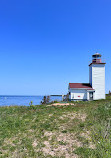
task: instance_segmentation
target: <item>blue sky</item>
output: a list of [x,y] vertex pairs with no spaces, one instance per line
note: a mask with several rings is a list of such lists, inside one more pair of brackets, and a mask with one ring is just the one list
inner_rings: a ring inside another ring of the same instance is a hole
[[0,95],[37,95],[58,94],[62,94],[67,93],[68,85],[69,82],[89,82],[89,71],[88,64],[91,59],[91,55],[97,52],[102,54],[107,63],[106,68],[106,93],[111,89],[111,0],[42,0],[1,0],[0,3],[0,69],[1,67],[0,76]]

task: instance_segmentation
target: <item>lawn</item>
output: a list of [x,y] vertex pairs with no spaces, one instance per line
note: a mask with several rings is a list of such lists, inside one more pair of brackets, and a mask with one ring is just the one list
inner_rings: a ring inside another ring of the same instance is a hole
[[0,107],[0,158],[8,158],[6,157],[13,158],[80,158],[111,158],[110,128],[111,108],[111,97],[107,95],[107,99],[105,100],[86,102],[76,102],[72,105],[66,106],[61,106],[39,105],[27,107],[25,106],[20,106]]

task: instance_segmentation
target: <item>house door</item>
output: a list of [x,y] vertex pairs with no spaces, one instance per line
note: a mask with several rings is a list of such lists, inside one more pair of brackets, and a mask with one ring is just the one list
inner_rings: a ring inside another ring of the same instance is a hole
[[89,100],[92,101],[93,99],[93,92],[89,92]]

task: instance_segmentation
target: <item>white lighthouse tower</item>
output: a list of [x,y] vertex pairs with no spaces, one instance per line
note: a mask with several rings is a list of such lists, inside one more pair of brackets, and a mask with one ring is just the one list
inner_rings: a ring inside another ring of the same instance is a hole
[[103,62],[102,63],[101,54],[97,53],[93,55],[92,56],[92,61],[89,66],[89,82],[92,87],[95,91],[93,94],[93,100],[104,99],[106,98],[105,93],[105,64],[107,63]]

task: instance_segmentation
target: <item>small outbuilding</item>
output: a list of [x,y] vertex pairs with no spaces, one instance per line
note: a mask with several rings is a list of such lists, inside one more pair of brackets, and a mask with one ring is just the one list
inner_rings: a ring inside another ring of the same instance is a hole
[[93,94],[95,91],[89,83],[69,83],[69,89],[68,87],[69,91],[69,99],[72,100],[93,100]]

